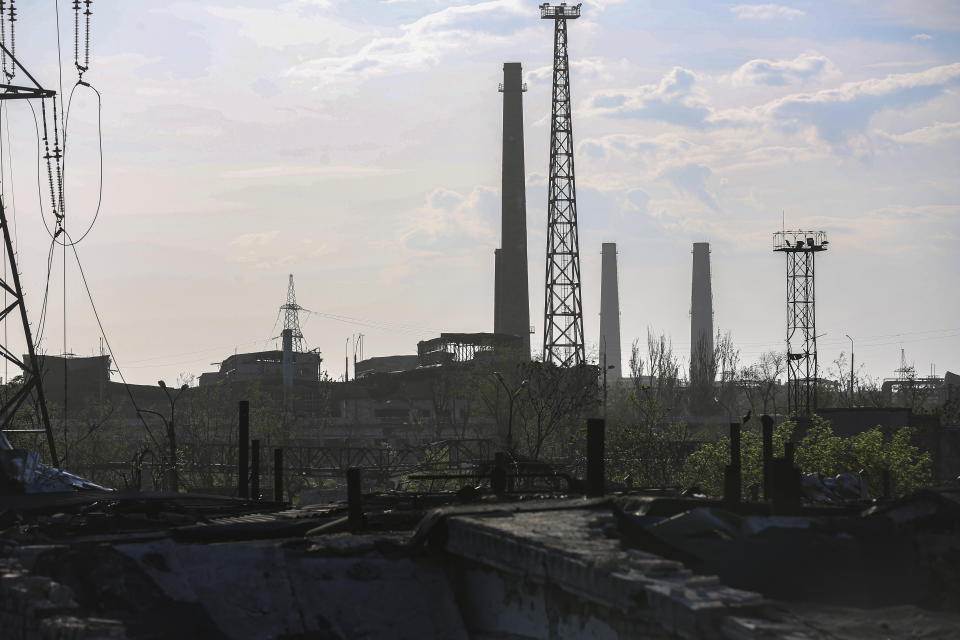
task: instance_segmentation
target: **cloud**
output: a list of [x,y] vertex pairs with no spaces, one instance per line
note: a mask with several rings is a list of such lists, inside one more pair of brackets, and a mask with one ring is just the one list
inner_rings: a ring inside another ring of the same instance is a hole
[[695,197],[714,211],[720,211],[719,206],[711,193],[707,190],[706,183],[712,172],[708,167],[698,164],[686,164],[663,170],[660,175],[680,190]]
[[918,33],[911,36],[911,39],[917,41],[926,41],[935,40],[934,36],[930,35],[926,33]]
[[731,77],[732,85],[737,86],[763,85],[770,86],[783,86],[802,83],[808,80],[821,77],[835,68],[827,57],[818,55],[802,54],[795,59],[774,61],[762,59],[751,60],[740,67]]
[[520,0],[490,0],[476,4],[448,7],[422,17],[411,23],[400,27],[400,35],[376,37],[351,54],[320,57],[304,61],[287,70],[286,77],[314,80],[321,85],[355,81],[400,70],[420,69],[437,64],[450,51],[469,47],[472,51],[491,43],[504,43],[517,31],[530,27],[529,13]]
[[308,238],[282,237],[278,230],[240,235],[231,240],[228,245],[229,250],[228,255],[229,260],[254,268],[267,270],[289,267],[298,264],[307,263],[328,253],[327,244],[317,243]]
[[291,2],[285,2],[265,8],[205,6],[203,10],[214,16],[235,22],[240,33],[254,42],[257,46],[272,49],[281,49],[301,45],[323,45],[333,50],[355,43],[364,36],[363,32],[350,27],[330,17],[329,13],[316,11],[330,6],[329,2],[297,0]]
[[960,80],[960,63],[935,67],[921,72],[890,75],[885,78],[847,83],[836,89],[824,90],[814,93],[792,95],[776,100],[760,108],[777,126],[788,130],[812,129],[818,137],[836,148],[845,146],[851,137],[865,132],[873,115],[885,109],[900,109],[933,99]]
[[948,141],[952,139],[960,138],[960,122],[938,123],[900,134],[891,134],[884,132],[877,132],[881,135],[895,142],[905,145],[930,145]]
[[497,221],[501,206],[499,190],[481,185],[474,188],[466,194],[440,187],[434,189],[427,194],[425,203],[412,219],[412,228],[402,234],[404,243],[409,249],[422,253],[435,254],[448,253],[454,250],[485,245],[492,247],[498,244]]
[[760,5],[738,5],[730,8],[739,20],[759,20],[792,19],[802,17],[806,15],[804,11],[780,5],[772,4],[764,4]]
[[[612,80],[616,71],[621,70],[628,64],[624,59],[612,64],[602,57],[581,57],[570,60],[570,66],[576,79],[585,76],[599,77]],[[543,84],[549,85],[552,81],[553,67],[548,65],[533,69],[525,74],[525,80],[532,86]]]
[[696,73],[681,67],[675,67],[655,85],[645,85],[632,90],[615,92],[597,92],[588,99],[588,108],[595,114],[622,118],[654,120],[687,127],[702,128],[708,125],[707,121],[712,115],[712,109],[707,103],[706,96],[695,86],[697,79]]

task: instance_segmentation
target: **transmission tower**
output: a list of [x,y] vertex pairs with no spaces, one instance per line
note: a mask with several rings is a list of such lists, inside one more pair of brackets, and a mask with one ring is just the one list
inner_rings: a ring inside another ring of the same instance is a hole
[[295,292],[293,275],[289,274],[288,290],[286,303],[280,307],[284,314],[284,333],[289,329],[292,340],[292,351],[295,353],[302,353],[305,351],[304,340],[301,330],[299,320],[299,312],[307,310],[297,304]]
[[817,363],[815,304],[815,255],[827,249],[828,241],[824,231],[779,231],[773,235],[773,251],[786,254],[787,265],[787,331],[786,335],[788,378],[788,411],[802,417],[808,416],[816,409]]
[[554,20],[554,49],[550,157],[547,217],[546,280],[543,361],[567,367],[584,363],[585,357],[581,295],[577,216],[567,42],[567,21],[580,17],[580,4],[571,7],[564,4],[553,6],[545,3],[540,6],[541,18]]
[[[17,357],[7,344],[0,345],[0,355],[23,372],[23,384],[11,395],[3,399],[0,409],[0,441],[4,433],[42,433],[46,435],[52,465],[58,467],[59,463],[43,390],[41,371],[29,322],[8,220],[3,200],[0,195],[0,225],[10,278],[10,282],[0,279],[0,286],[12,299],[0,312],[0,321],[18,309],[20,316],[27,353],[24,359]],[[0,85],[0,101],[6,100],[38,98],[45,99],[55,97],[55,92],[43,89],[19,62],[7,47],[0,43],[2,49],[4,80]],[[19,407],[31,396],[39,415],[41,429],[10,429]],[[33,86],[10,84],[16,69],[21,69]],[[7,72],[7,57],[11,66]]]

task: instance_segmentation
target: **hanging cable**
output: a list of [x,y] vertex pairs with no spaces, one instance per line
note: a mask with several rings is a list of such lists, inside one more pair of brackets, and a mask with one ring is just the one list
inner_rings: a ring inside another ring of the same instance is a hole
[[[103,190],[103,147],[102,124],[102,97],[99,91],[92,84],[79,80],[74,86],[70,93],[68,100],[66,119],[67,128],[69,128],[70,115],[74,94],[78,86],[84,86],[93,91],[97,98],[97,127],[99,163],[98,197],[94,215],[89,225],[76,240],[71,240],[71,244],[80,243],[92,230],[98,219],[101,210]],[[66,158],[67,144],[66,135],[64,135],[63,150],[64,180],[66,173]],[[64,244],[67,240],[61,240]]]
[[[148,433],[153,437],[141,413],[138,405],[128,383],[126,382],[125,378],[107,337],[87,280],[79,256],[76,246],[76,242],[71,242],[64,245],[71,249],[75,258],[81,279],[102,337],[123,384],[131,403],[135,410],[138,418]],[[65,232],[67,238],[70,239],[69,234]]]

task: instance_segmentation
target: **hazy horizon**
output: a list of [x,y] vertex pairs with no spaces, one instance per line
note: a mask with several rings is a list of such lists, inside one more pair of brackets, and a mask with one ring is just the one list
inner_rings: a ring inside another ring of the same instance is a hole
[[[493,331],[493,251],[499,244],[502,63],[521,62],[529,91],[524,95],[532,344],[539,351],[542,335],[552,22],[540,20],[536,2],[501,0],[453,4],[426,0],[290,0],[265,9],[261,2],[195,1],[161,5],[101,0],[94,4],[89,81],[103,94],[103,203],[100,219],[77,248],[111,347],[128,382],[148,384],[217,369],[213,364],[233,353],[275,348],[289,273],[294,274],[299,304],[315,312],[300,319],[308,346],[322,350],[330,376],[342,376],[345,340],[365,333],[365,357],[416,353],[416,342],[448,332]],[[949,1],[720,4],[694,0],[669,3],[604,1],[583,3],[583,17],[569,25],[585,330],[589,355],[598,341],[601,242],[618,242],[624,366],[633,340],[663,330],[684,359],[689,349],[691,244],[711,242],[715,328],[731,333],[746,365],[768,350],[784,349],[785,261],[771,250],[771,235],[782,227],[826,230],[830,249],[817,257],[817,321],[822,371],[855,340],[856,359],[872,377],[892,377],[903,349],[918,373],[960,371],[960,301],[951,282],[959,273],[960,197],[957,156],[960,146],[960,7]],[[25,101],[3,102],[11,143],[4,137],[4,201],[13,216],[30,321],[39,324],[49,240],[39,216],[34,119]],[[80,87],[71,110],[66,222],[75,237],[90,225],[98,187],[96,101]],[[60,91],[54,9],[18,4],[17,56],[43,86]],[[67,253],[66,350],[81,356],[99,352],[99,332],[74,262]],[[54,253],[43,349],[51,354],[64,351],[63,253]],[[68,96],[74,83],[72,13],[60,8],[63,88]]]

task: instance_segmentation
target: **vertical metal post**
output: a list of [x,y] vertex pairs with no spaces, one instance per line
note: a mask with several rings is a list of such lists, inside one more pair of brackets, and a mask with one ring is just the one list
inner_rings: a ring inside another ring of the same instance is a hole
[[362,469],[358,468],[349,468],[347,474],[348,521],[350,530],[355,532],[363,529],[364,522],[362,500]]
[[774,421],[771,416],[765,414],[761,416],[762,430],[762,448],[763,464],[762,469],[763,491],[763,497],[766,501],[772,499],[772,471],[773,449],[773,439]]
[[252,439],[251,444],[251,496],[253,500],[258,501],[261,499],[260,493],[260,439]]
[[592,418],[587,420],[587,496],[592,497],[599,497],[605,495],[605,472],[604,457],[605,435],[605,423],[603,419]]
[[494,466],[491,473],[491,489],[495,495],[500,496],[506,494],[507,482],[506,460],[504,452],[496,452],[495,457]]
[[238,409],[239,413],[238,432],[238,496],[245,499],[249,497],[249,402],[244,400],[239,402]]
[[742,474],[741,469],[742,465],[741,448],[741,425],[738,423],[730,423],[729,427],[730,431],[730,464],[725,468],[724,485],[724,497],[726,501],[735,503],[741,501],[742,495]]
[[283,450],[280,448],[274,448],[274,500],[277,502],[283,502],[284,495],[283,478]]
[[795,457],[796,443],[792,441],[785,443],[785,453],[784,458],[788,464],[792,467],[795,463]]

